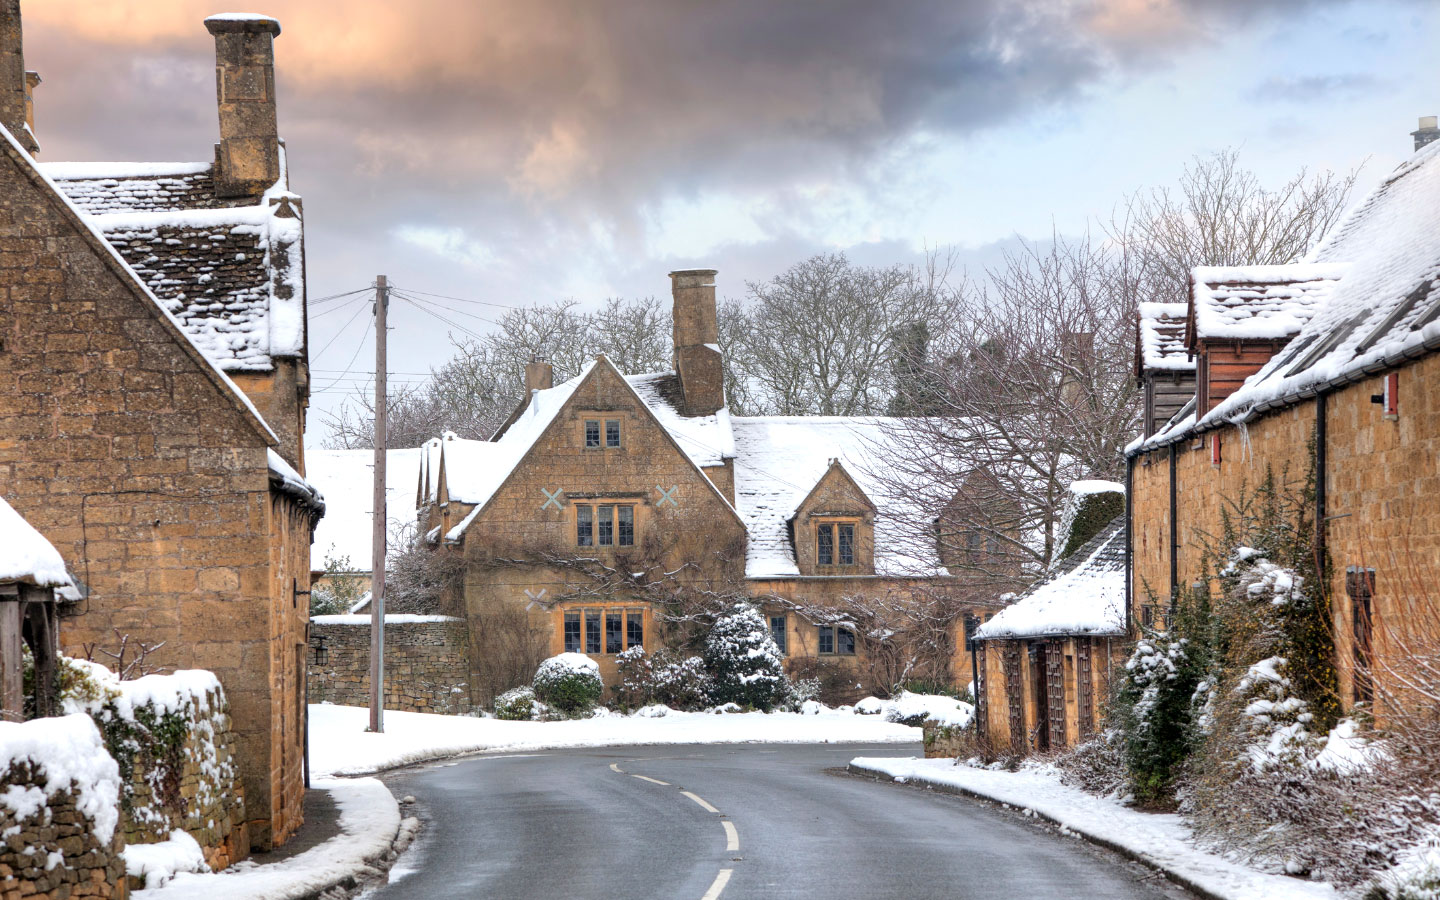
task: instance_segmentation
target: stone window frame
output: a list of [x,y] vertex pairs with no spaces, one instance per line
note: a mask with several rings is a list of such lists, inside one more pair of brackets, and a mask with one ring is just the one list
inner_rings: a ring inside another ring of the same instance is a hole
[[[637,546],[640,517],[638,511],[639,503],[633,500],[613,500],[587,497],[572,503],[576,547],[588,550],[601,550],[632,549]],[[602,527],[605,523],[605,517],[601,510],[611,509],[609,524],[609,543],[602,542],[606,536]]]
[[616,411],[593,410],[585,411],[577,411],[579,426],[579,444],[582,449],[588,452],[611,450],[622,450],[625,446],[626,416]]
[[[860,548],[865,522],[860,516],[826,516],[815,518],[812,523],[812,529],[815,565],[816,569],[853,569],[860,565]],[[851,526],[850,562],[840,561],[841,543],[841,530],[842,526]],[[821,534],[823,529],[831,529],[831,546],[832,554],[830,562],[821,562]]]
[[[856,637],[854,629],[847,626],[831,624],[817,625],[817,655],[824,656],[852,657],[857,655]],[[831,650],[825,650],[827,636]]]
[[[559,610],[561,623],[561,647],[563,652],[578,652],[590,656],[614,656],[635,646],[644,647],[645,636],[649,629],[645,622],[647,612],[646,608],[617,604],[596,606],[588,605]],[[620,651],[611,651],[608,626],[611,618],[619,616]],[[592,644],[592,622],[597,623]],[[599,650],[591,650],[591,646],[599,646]]]

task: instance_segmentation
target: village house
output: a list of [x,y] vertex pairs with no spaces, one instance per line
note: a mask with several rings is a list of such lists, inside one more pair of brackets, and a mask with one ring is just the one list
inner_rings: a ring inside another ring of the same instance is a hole
[[1073,748],[1097,730],[1113,670],[1128,649],[1129,623],[1126,618],[1124,501],[1122,485],[1104,481],[1081,481],[1070,486],[1054,566],[1021,594],[1006,596],[1011,603],[975,629],[970,645],[975,684],[977,727],[983,740],[996,752],[1023,754]]
[[[442,611],[468,621],[476,702],[529,679],[545,656],[577,651],[596,658],[607,685],[617,680],[616,655],[632,646],[656,650],[665,644],[664,598],[688,591],[751,597],[761,608],[792,673],[827,679],[834,699],[853,699],[890,676],[853,611],[862,597],[870,608],[896,608],[948,597],[954,618],[999,608],[994,599],[968,601],[964,581],[942,566],[935,540],[915,542],[881,480],[887,436],[897,422],[882,418],[736,417],[726,408],[716,321],[714,270],[673,272],[675,370],[627,375],[601,356],[570,381],[555,386],[551,366],[537,358],[526,369],[527,398],[490,442],[445,437],[424,447],[416,484],[420,531],[433,546],[445,546],[466,559],[464,586]],[[968,681],[969,670],[945,673],[950,681]]]
[[[1306,498],[1316,529],[1316,545],[1330,563],[1325,593],[1331,603],[1342,697],[1346,705],[1403,693],[1392,673],[1405,668],[1405,656],[1434,638],[1435,607],[1426,588],[1440,572],[1440,391],[1440,290],[1440,145],[1433,117],[1416,132],[1416,151],[1301,262],[1291,265],[1195,269],[1186,322],[1186,352],[1197,361],[1195,393],[1174,417],[1126,449],[1132,502],[1130,601],[1139,620],[1163,625],[1163,612],[1202,578],[1207,538],[1222,533],[1222,507],[1272,476],[1298,491],[1313,476],[1313,496]],[[1161,346],[1157,320],[1142,320],[1141,347]]]
[[306,709],[304,673],[311,534],[324,502],[301,476],[307,390],[302,206],[288,186],[283,145],[277,136],[272,40],[281,30],[275,19],[242,13],[212,17],[204,23],[215,39],[220,140],[210,161],[192,163],[36,163],[31,91],[39,79],[25,74],[18,0],[4,0],[4,27],[0,29],[0,184],[0,494],[57,548],[79,587],[79,600],[61,606],[60,647],[81,657],[144,641],[155,666],[212,670],[230,698],[249,836],[235,845],[266,849],[283,842],[302,823]]

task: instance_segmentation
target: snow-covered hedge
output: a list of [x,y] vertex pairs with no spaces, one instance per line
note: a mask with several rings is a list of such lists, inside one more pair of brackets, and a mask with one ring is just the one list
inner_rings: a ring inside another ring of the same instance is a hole
[[740,602],[727,614],[717,620],[706,641],[704,660],[712,678],[711,699],[719,704],[736,703],[743,707],[768,711],[783,702],[790,692],[779,650],[771,636],[766,619],[752,606]]
[[0,722],[0,869],[6,870],[6,892],[11,885],[57,891],[72,897],[111,896],[110,888],[123,878],[119,806],[120,776],[116,763],[107,753],[99,730],[87,715],[69,715],[20,723]]
[[527,721],[537,718],[543,710],[543,704],[538,703],[534,690],[526,685],[505,692],[494,700],[494,711],[496,718],[503,720],[518,721]]
[[582,713],[591,709],[597,704],[603,692],[603,683],[600,677],[598,664],[587,656],[577,653],[563,653],[541,662],[533,681],[534,695],[542,702],[559,712],[571,715]]
[[638,645],[618,654],[617,663],[620,679],[615,698],[622,708],[640,708],[657,704],[680,710],[703,710],[710,703],[710,681],[703,658],[696,656],[685,657],[665,647],[649,655]]

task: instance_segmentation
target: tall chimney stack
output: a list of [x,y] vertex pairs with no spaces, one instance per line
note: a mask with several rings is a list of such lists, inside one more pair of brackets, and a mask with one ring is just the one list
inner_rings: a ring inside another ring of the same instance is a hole
[[530,394],[536,390],[547,390],[553,387],[553,366],[541,355],[532,355],[530,362],[525,365],[524,375],[527,403]]
[[215,179],[217,192],[222,196],[233,197],[259,194],[271,187],[280,177],[279,144],[275,96],[273,38],[280,34],[280,24],[276,19],[252,14],[230,13],[208,17],[204,23],[216,42],[216,67],[220,141],[217,145]]
[[0,0],[0,122],[30,154],[36,154],[39,148],[34,136],[26,126],[27,84],[23,52],[23,34],[21,20],[20,0]]
[[680,378],[684,405],[683,414],[690,416],[707,415],[715,412],[725,405],[722,358],[718,347],[718,330],[715,287],[716,269],[671,271],[673,303],[672,312],[675,368]]
[[1440,138],[1440,127],[1437,127],[1437,116],[1424,116],[1419,118],[1419,129],[1411,133],[1414,140],[1414,147],[1416,151]]

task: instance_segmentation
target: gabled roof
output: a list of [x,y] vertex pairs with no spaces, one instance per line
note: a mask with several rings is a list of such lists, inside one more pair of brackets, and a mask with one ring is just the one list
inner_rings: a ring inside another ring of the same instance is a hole
[[681,413],[683,397],[679,376],[674,371],[624,376],[627,381],[694,463],[701,468],[725,464],[726,459],[733,459],[736,453],[732,422],[728,408],[722,408],[713,414],[704,416],[686,416]]
[[1125,592],[1126,570],[1124,538],[1124,515],[1117,518],[1063,561],[1040,581],[1018,596],[1014,602],[979,627],[975,636],[979,640],[1014,639],[1066,635],[1119,635],[1125,632]]
[[1349,267],[1341,264],[1295,263],[1286,265],[1220,266],[1199,266],[1192,271],[1190,314],[1186,332],[1186,347],[1193,354],[1199,340],[1284,340],[1298,333]]
[[1151,370],[1178,371],[1194,371],[1195,364],[1186,348],[1185,337],[1188,309],[1187,304],[1175,303],[1143,302],[1138,305],[1136,373],[1138,377]]
[[790,520],[829,469],[832,461],[838,459],[863,493],[878,507],[875,525],[875,559],[877,575],[945,575],[933,543],[919,546],[907,526],[913,524],[899,507],[907,498],[895,498],[876,475],[886,469],[882,457],[900,420],[881,417],[734,417],[733,424],[737,453],[735,461],[735,503],[748,531],[746,574],[749,578],[788,577],[800,575],[790,534]]
[[[548,429],[579,388],[602,366],[607,367],[632,393],[642,409],[647,410],[678,451],[695,466],[696,474],[726,509],[736,512],[729,502],[710,481],[692,455],[685,450],[677,436],[635,386],[603,355],[586,365],[576,377],[550,389],[532,391],[529,402],[521,413],[513,418],[496,442],[478,442],[490,445],[483,451],[486,465],[484,470],[462,476],[467,494],[475,506],[464,519],[445,534],[445,540],[458,541]],[[452,476],[448,465],[446,471],[447,487]]]
[[70,221],[76,232],[89,246],[103,265],[107,266],[144,306],[154,309],[162,326],[171,332],[177,343],[219,390],[221,394],[229,398],[251,424],[265,443],[272,448],[280,443],[278,438],[250,400],[213,360],[200,350],[172,313],[138,277],[134,271],[96,228],[91,218],[81,213],[52,180],[47,177],[7,130],[0,125],[0,151],[15,161],[37,187],[51,195],[61,215]]
[[280,148],[281,178],[262,197],[220,198],[215,194],[211,163],[44,163],[39,167],[100,231],[181,324],[197,345],[225,371],[268,371],[274,358],[297,357],[304,353],[302,226],[299,197],[288,191],[284,147]]
[[[374,449],[307,451],[307,481],[326,497],[326,515],[317,524],[310,550],[312,571],[324,571],[326,557],[348,558],[353,571],[369,571],[372,563]],[[416,523],[415,490],[424,448],[388,450],[386,457],[386,493],[388,533]]]
[[497,442],[462,439],[451,435],[440,442],[439,449],[441,454],[439,479],[444,480],[445,494],[449,500],[467,504],[483,502],[493,490],[494,467],[502,463],[505,452]]
[[1243,421],[1266,410],[1292,404],[1323,390],[1345,385],[1440,349],[1440,216],[1440,145],[1440,141],[1422,148],[1400,166],[1307,257],[1308,264],[1349,264],[1345,276],[1331,286],[1310,318],[1286,348],[1213,409],[1196,419],[1179,420],[1147,440],[1133,442],[1126,450],[1131,453],[1180,440],[1192,431]]

